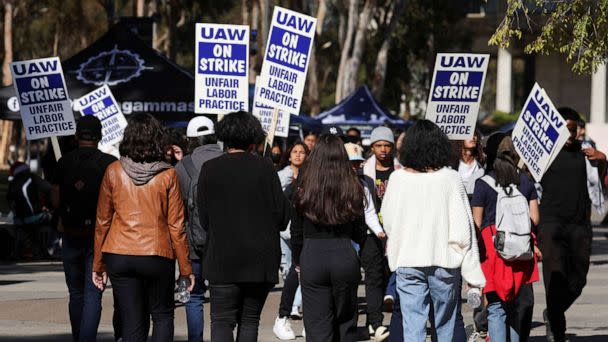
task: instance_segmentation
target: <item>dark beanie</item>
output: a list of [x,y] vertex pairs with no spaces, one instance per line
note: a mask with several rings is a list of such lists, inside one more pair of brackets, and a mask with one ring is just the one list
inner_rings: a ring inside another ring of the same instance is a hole
[[102,127],[101,123],[99,119],[93,115],[85,115],[80,118],[77,122],[76,129],[76,135],[78,139],[83,140],[101,140],[102,132]]

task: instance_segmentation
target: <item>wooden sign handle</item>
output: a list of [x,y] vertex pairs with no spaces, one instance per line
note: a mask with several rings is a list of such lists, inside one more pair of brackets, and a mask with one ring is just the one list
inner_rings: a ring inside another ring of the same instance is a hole
[[57,162],[61,157],[62,156],[61,152],[57,136],[51,136],[51,141],[54,153]]

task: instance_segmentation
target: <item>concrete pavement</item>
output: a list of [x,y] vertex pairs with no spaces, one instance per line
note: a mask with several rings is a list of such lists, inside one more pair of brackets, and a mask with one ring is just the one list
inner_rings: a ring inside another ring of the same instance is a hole
[[[67,290],[64,280],[61,262],[41,262],[39,263],[8,263],[0,264],[0,341],[43,341],[47,342],[70,341],[70,329],[67,306]],[[568,322],[568,330],[572,341],[608,341],[608,239],[604,236],[608,229],[596,227],[594,233],[593,255],[587,286],[580,297],[567,314]],[[281,289],[279,285],[271,293],[265,305],[260,328],[260,341],[278,341],[271,331],[278,308]],[[534,288],[536,305],[534,311],[532,337],[532,341],[544,341],[545,329],[542,323],[542,312],[545,307],[544,291],[542,283],[537,283]],[[104,293],[102,317],[97,341],[113,341],[112,316],[112,298],[111,289]],[[175,314],[175,341],[187,341],[184,307],[178,307]],[[209,342],[209,306],[205,304],[205,338]],[[462,308],[466,326],[471,324],[471,312],[465,304]],[[360,315],[359,321],[361,340],[365,340],[364,315]],[[298,335],[302,329],[301,321],[295,321],[292,326]],[[363,301],[363,290],[361,286],[359,295]],[[385,323],[389,323],[389,314],[385,319]],[[305,341],[300,336],[297,341]]]

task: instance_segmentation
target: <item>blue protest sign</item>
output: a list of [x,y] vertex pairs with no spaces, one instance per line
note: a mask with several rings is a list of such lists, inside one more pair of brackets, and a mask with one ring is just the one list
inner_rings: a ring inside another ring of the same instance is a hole
[[55,136],[71,135],[75,133],[75,122],[63,75],[61,64],[58,57],[55,57],[10,63],[10,67],[17,96],[19,102],[21,115],[27,139],[32,140]]
[[80,111],[82,115],[95,115],[101,121],[102,127],[102,138],[98,146],[103,151],[110,151],[113,146],[121,142],[124,134],[124,130],[127,126],[127,122],[122,112],[109,87],[105,85],[83,96],[75,101],[74,105],[74,109]]
[[248,111],[248,83],[249,61],[249,26],[235,25],[196,24],[196,37],[195,56],[196,60],[195,81],[195,113],[204,114],[225,114],[236,111]]
[[516,151],[527,166],[535,180],[539,183],[543,175],[555,158],[565,143],[570,134],[566,126],[566,122],[561,116],[543,89],[537,84],[535,84],[523,108],[520,116],[515,126],[512,134],[512,138]]
[[275,6],[273,17],[258,85],[255,94],[254,101],[274,109],[278,109],[287,113],[299,113],[312,44],[314,39],[316,23],[316,18]]
[[469,54],[438,54],[426,112],[426,118],[434,122],[453,140],[469,139],[473,136],[482,95],[485,76],[489,60],[489,55]]

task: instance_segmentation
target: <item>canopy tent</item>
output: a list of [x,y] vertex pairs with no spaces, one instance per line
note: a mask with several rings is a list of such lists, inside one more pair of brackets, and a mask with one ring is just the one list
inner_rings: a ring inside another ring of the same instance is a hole
[[[70,97],[76,99],[105,84],[110,87],[124,114],[128,115],[141,112],[148,112],[163,121],[187,121],[194,115],[193,110],[194,106],[193,99],[194,79],[192,75],[159,53],[121,25],[115,25],[105,34],[91,45],[70,58],[61,62]],[[19,108],[13,86],[0,88],[0,119],[20,120]]]
[[381,125],[395,126],[401,128],[405,128],[411,125],[411,121],[406,121],[392,114],[382,107],[373,96],[367,86],[363,85],[358,89],[334,107],[320,114],[315,118],[324,125],[336,125],[345,130],[351,127],[357,127],[361,132],[363,137],[368,137],[374,128]]

